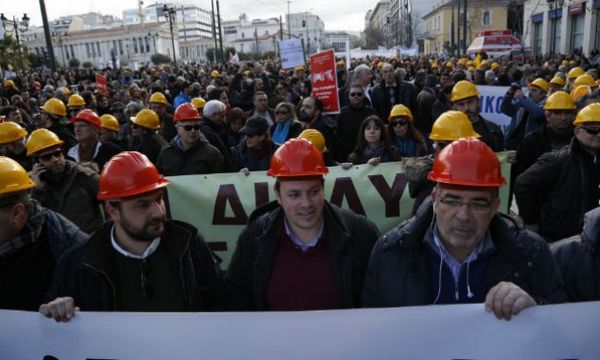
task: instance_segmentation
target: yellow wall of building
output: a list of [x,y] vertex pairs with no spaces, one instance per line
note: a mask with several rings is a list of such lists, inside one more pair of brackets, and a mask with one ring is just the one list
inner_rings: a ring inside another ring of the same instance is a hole
[[[468,15],[468,26],[467,30],[468,44],[470,44],[478,32],[485,30],[497,30],[506,29],[507,25],[507,7],[498,5],[493,6],[478,4],[469,4]],[[443,7],[421,19],[428,23],[428,31],[429,35],[424,41],[424,50],[425,54],[441,52],[445,43],[450,43],[451,37],[450,31],[452,10],[451,7]],[[484,11],[491,11],[490,21],[492,22],[487,26],[482,25]],[[439,29],[435,29],[433,19],[439,17],[440,21]],[[457,22],[455,22],[455,32],[457,27]],[[462,36],[462,24],[461,26],[461,38]]]

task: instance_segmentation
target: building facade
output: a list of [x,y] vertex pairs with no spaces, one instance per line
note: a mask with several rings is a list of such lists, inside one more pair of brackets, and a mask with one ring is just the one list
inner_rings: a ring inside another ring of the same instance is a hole
[[[54,33],[52,44],[56,60],[63,67],[68,66],[70,59],[78,59],[81,63],[90,62],[96,67],[102,68],[116,64],[136,68],[140,65],[151,61],[151,56],[157,53],[165,54],[173,58],[172,43],[168,23],[139,25],[90,28]],[[24,41],[30,53],[34,53],[39,56],[46,56],[47,52],[43,28],[37,27],[29,30],[23,36]],[[175,53],[179,58],[178,47],[178,38],[175,38]]]
[[524,7],[524,41],[526,46],[530,47],[535,55],[551,53],[569,54],[579,50],[588,56],[593,49],[600,49],[600,0],[580,1],[566,1],[562,0],[538,2],[527,0]]
[[[460,27],[460,38],[463,38],[463,11],[462,6],[460,14],[453,5],[455,1],[448,1],[437,6],[423,16],[421,21],[424,23],[425,29],[423,36],[424,40],[423,51],[426,54],[445,54],[452,53],[452,27],[456,33]],[[467,12],[467,26],[466,47],[468,47],[478,32],[486,30],[495,30],[506,29],[507,25],[507,12],[509,0],[469,0]],[[455,50],[458,52],[459,37],[455,35]]]
[[323,47],[325,28],[324,22],[320,17],[309,12],[303,12],[299,13],[295,13],[286,15],[287,29],[292,36],[303,39],[307,54],[312,54],[321,50]]
[[[173,4],[167,3],[167,6],[172,7],[175,11],[174,32],[177,32],[179,40],[179,52],[183,61],[187,61],[206,60],[206,51],[210,48],[214,47],[212,23],[212,12],[192,4]],[[153,24],[168,21],[162,9],[163,4],[154,4],[145,8],[129,9],[122,11],[124,25],[134,25]],[[217,40],[219,35],[217,22],[215,29]]]
[[[256,53],[263,54],[266,52],[277,52],[277,43],[282,37],[281,31],[283,27],[278,18],[260,19],[249,20],[246,14],[241,14],[237,20],[222,21],[224,43],[224,47],[234,47],[238,52],[247,53]],[[287,39],[287,34],[285,31],[282,36]]]

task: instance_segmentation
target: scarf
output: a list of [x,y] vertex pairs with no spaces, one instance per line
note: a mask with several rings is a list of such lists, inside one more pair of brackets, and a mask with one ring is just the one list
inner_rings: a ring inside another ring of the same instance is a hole
[[284,123],[277,122],[275,126],[275,129],[273,134],[272,141],[276,144],[280,145],[284,143],[287,139],[291,125],[293,121],[291,118]]
[[363,157],[365,160],[365,162],[369,160],[370,159],[377,157],[381,157],[384,155],[385,149],[385,143],[381,142],[376,148],[372,148],[367,145],[363,150]]
[[29,213],[29,218],[25,226],[21,231],[18,236],[0,245],[0,258],[7,257],[28,245],[33,243],[37,240],[41,233],[45,220],[44,214],[41,210],[41,206],[37,201],[32,201],[32,206],[28,206]]

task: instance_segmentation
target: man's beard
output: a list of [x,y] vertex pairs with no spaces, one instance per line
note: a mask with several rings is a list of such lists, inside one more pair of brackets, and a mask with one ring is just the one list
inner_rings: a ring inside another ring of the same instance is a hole
[[[164,227],[166,220],[165,215],[152,219],[144,223],[143,227],[139,229],[135,229],[129,222],[125,217],[121,217],[121,226],[126,233],[133,239],[137,241],[144,242],[149,242],[153,240],[164,232]],[[160,231],[150,231],[150,226],[158,224],[158,223],[162,223],[162,227]]]
[[298,114],[298,119],[303,122],[308,123],[313,119],[304,111],[300,111]]

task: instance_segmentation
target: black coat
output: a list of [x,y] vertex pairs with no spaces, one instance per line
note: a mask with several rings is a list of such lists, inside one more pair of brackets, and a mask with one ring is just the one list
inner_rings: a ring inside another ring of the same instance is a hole
[[[273,264],[277,254],[277,245],[283,228],[284,214],[283,209],[274,201],[254,211],[240,236],[226,275],[226,282],[233,310],[268,310],[267,291]],[[344,308],[359,307],[362,285],[370,251],[379,234],[375,225],[364,217],[325,201],[324,217],[325,229],[331,249],[335,280]]]
[[[432,277],[428,257],[428,250],[423,241],[431,226],[433,218],[433,210],[431,205],[419,209],[417,215],[394,228],[377,241],[370,258],[363,298],[364,307],[384,307],[413,306],[433,304],[436,297],[431,282]],[[529,231],[519,228],[513,219],[498,212],[492,219],[489,229],[495,250],[490,256],[485,275],[485,293],[501,281],[511,282],[519,286],[539,303],[554,303],[566,301],[567,297],[563,290],[559,269],[548,247],[540,237]]]
[[[385,121],[387,121],[388,116],[392,108],[389,91],[387,89],[383,81],[371,89],[371,98],[372,106],[378,116]],[[396,81],[396,87],[394,104],[402,104],[408,107],[413,114],[417,114],[417,93],[413,85],[406,82]]]
[[544,154],[531,166],[527,170],[517,177],[514,190],[520,214],[525,224],[539,224],[539,233],[549,241],[555,241],[576,235],[581,231],[583,215],[598,204],[598,181],[594,181],[600,171],[596,163],[595,168],[587,164],[591,163],[591,156],[582,149],[575,137],[570,145],[560,150]]
[[366,105],[358,108],[351,105],[343,107],[338,115],[336,120],[337,124],[337,134],[342,146],[340,153],[340,158],[344,160],[347,159],[348,155],[353,151],[356,145],[360,126],[364,119],[369,116],[375,114],[374,110]]
[[248,148],[245,140],[243,140],[236,146],[231,148],[232,152],[233,166],[233,170],[239,171],[243,168],[246,168],[251,171],[265,171],[269,169],[271,157],[278,147],[278,146],[269,140],[264,154],[261,158],[258,158],[256,154],[252,149]]
[[159,154],[156,166],[160,173],[166,176],[202,174],[218,173],[225,172],[225,165],[223,157],[219,150],[212,146],[203,135],[197,144],[186,150],[182,150],[176,143],[177,137],[172,140],[170,144],[164,146]]
[[[111,244],[110,235],[113,224],[107,221],[86,243],[72,248],[59,262],[48,299],[52,300],[58,297],[69,296],[74,298],[75,304],[85,311],[117,311],[117,295],[115,283],[119,276],[116,269],[114,258],[117,254]],[[187,311],[201,311],[219,309],[223,303],[222,278],[218,263],[202,237],[193,226],[179,221],[170,220],[166,222],[159,246],[166,246],[169,254],[173,256],[179,264],[179,277],[173,280],[182,286]]]
[[87,241],[88,236],[67,219],[61,215],[48,209],[41,208],[44,220],[40,233],[33,243],[27,245],[12,254],[0,257],[0,305],[0,309],[7,309],[37,311],[39,307],[45,300],[45,295],[51,285],[53,273],[58,259],[70,248],[76,244]]
[[228,142],[228,136],[226,131],[224,127],[220,127],[208,119],[204,119],[201,123],[201,131],[202,133],[210,143],[213,146],[218,149],[221,153],[224,159],[225,163],[225,171],[232,171],[233,166],[230,148],[226,145]]
[[571,301],[577,302],[582,301],[596,301],[600,300],[600,208],[597,208],[585,214],[583,230],[580,235],[554,243],[551,247],[562,273],[566,291]]
[[500,152],[504,150],[504,137],[501,129],[498,125],[479,116],[479,122],[472,124],[474,131],[481,135],[480,140],[485,143],[495,152]]

